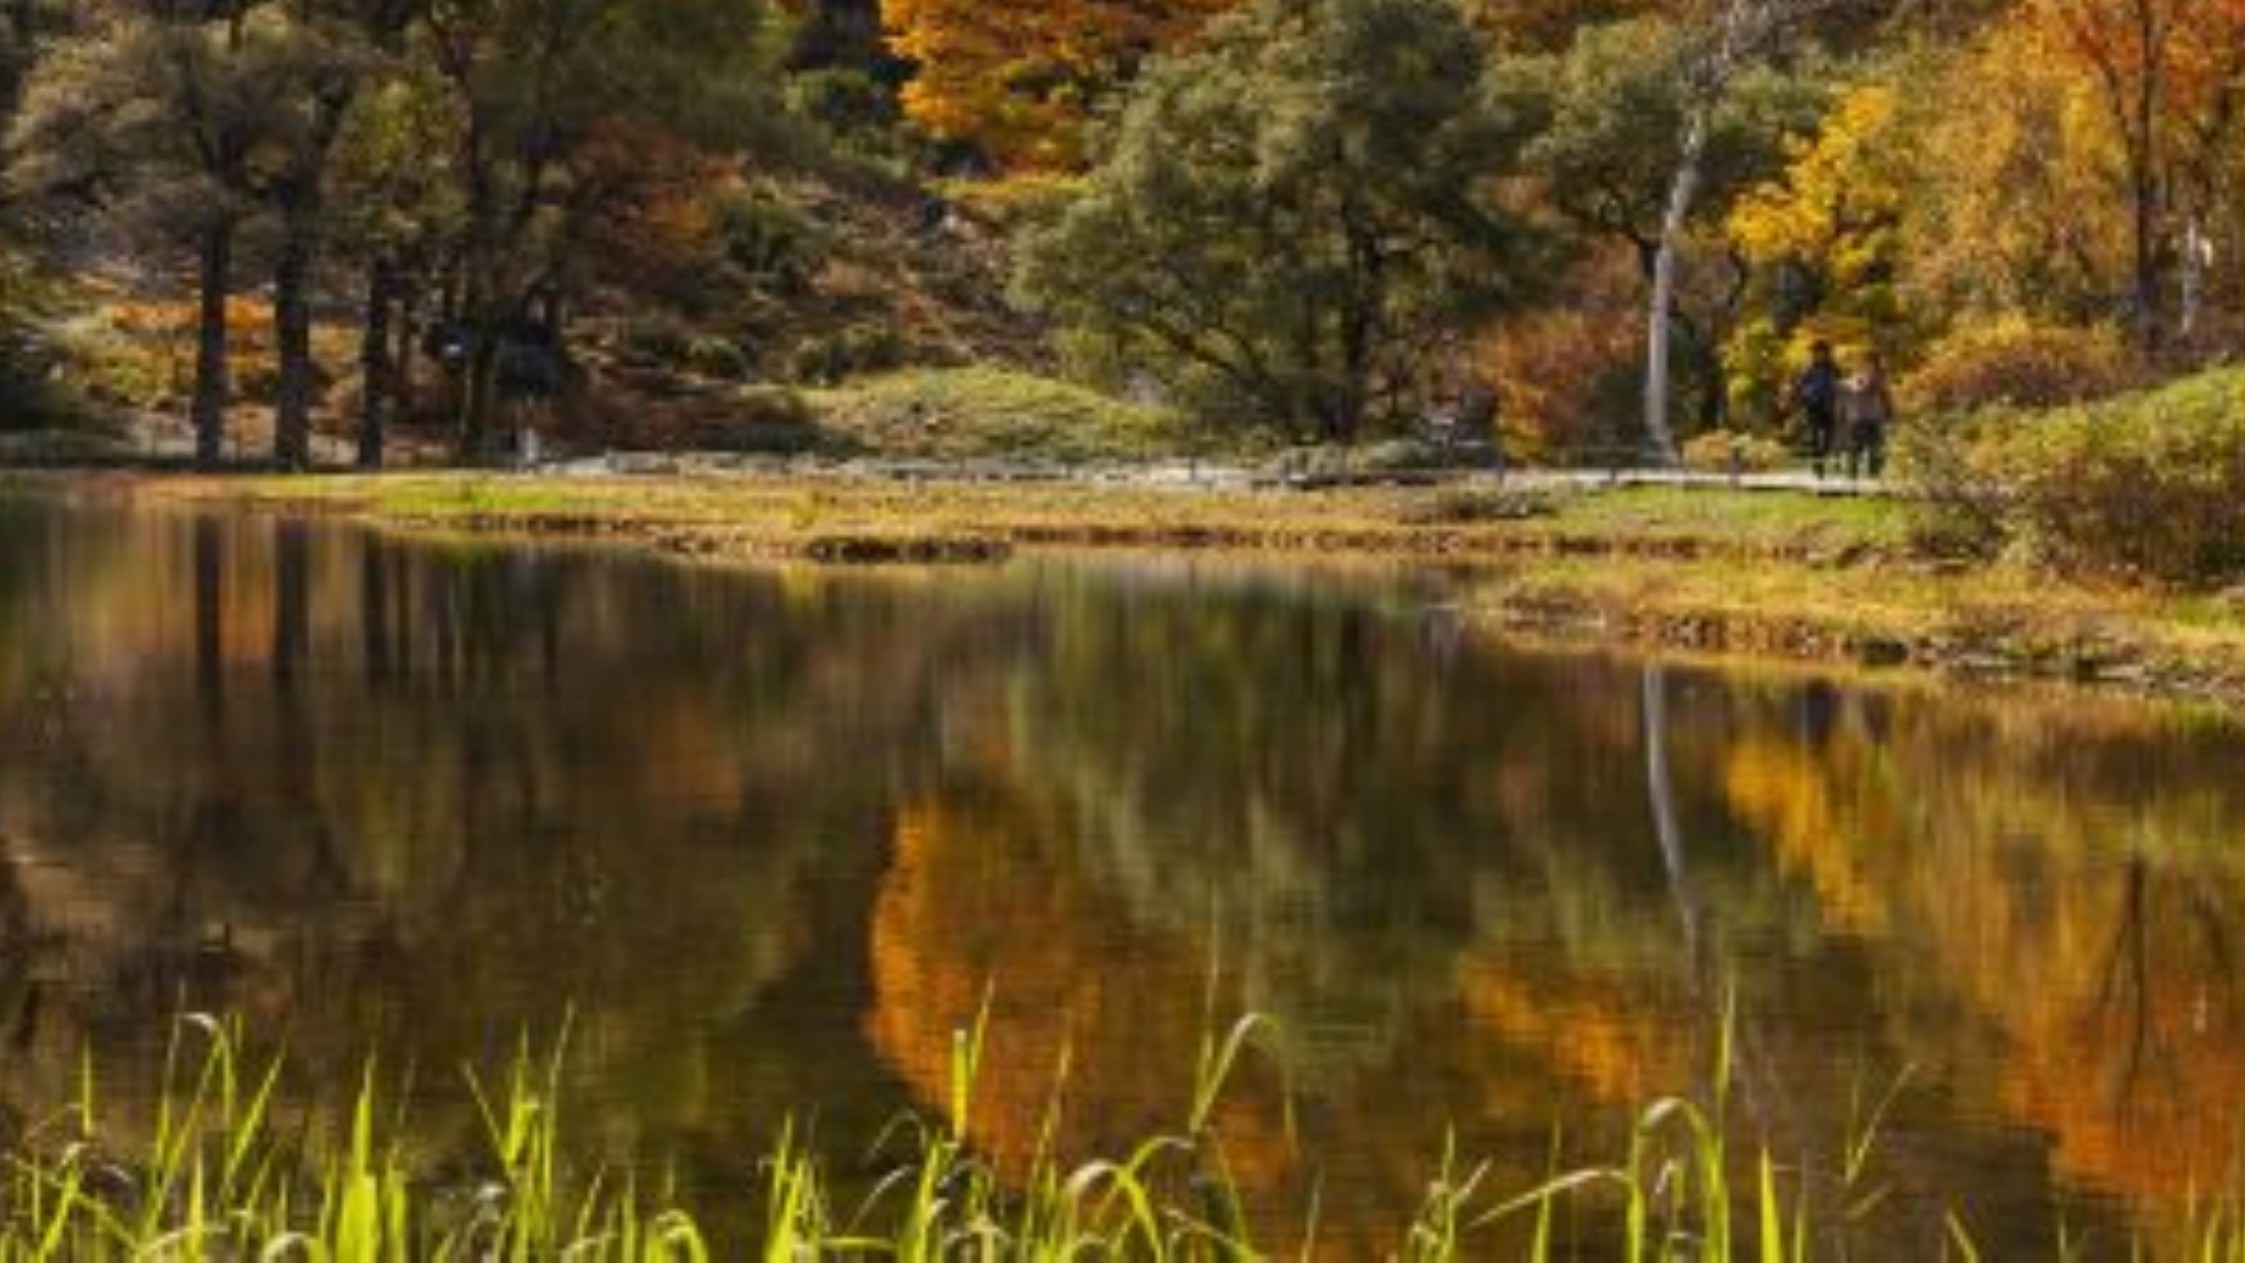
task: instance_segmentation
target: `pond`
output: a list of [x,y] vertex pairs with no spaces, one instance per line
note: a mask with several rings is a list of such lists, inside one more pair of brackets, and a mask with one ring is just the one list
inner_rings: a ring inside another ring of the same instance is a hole
[[1833,1168],[1891,1094],[1861,1186],[1882,1247],[1932,1255],[1953,1212],[1992,1258],[2050,1254],[2060,1231],[2108,1250],[2172,1230],[2195,1190],[2238,1188],[2245,1123],[2245,731],[2216,717],[2111,698],[1745,672],[1510,646],[1465,631],[1445,606],[1468,577],[1142,558],[1042,559],[955,570],[710,569],[587,549],[404,541],[314,520],[201,516],[19,496],[0,507],[0,1100],[19,1119],[66,1101],[89,1048],[119,1115],[145,1109],[175,1014],[224,1011],[290,1051],[289,1094],[347,1099],[372,1055],[414,1069],[425,1145],[470,1150],[475,1128],[457,1072],[568,1032],[569,1136],[589,1156],[678,1179],[723,1231],[746,1231],[758,1158],[790,1118],[847,1167],[900,1115],[945,1107],[954,1034],[988,1012],[976,1136],[1001,1170],[1029,1160],[1066,1063],[1055,1142],[1069,1154],[1113,1153],[1183,1120],[1202,1036],[1251,1011],[1273,1020],[1293,1101],[1256,1061],[1218,1114],[1237,1181],[1261,1207],[1316,1206],[1318,1242],[1338,1258],[1396,1242],[1451,1137],[1501,1191],[1530,1189],[1552,1169],[1619,1161],[1636,1111],[1668,1093],[1705,1093],[1721,1048],[1734,1052],[1733,1129],[1789,1164]]

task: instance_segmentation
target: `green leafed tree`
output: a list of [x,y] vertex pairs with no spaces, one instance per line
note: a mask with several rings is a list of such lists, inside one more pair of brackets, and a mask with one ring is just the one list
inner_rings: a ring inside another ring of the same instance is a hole
[[1153,64],[1116,122],[1080,195],[1025,241],[1016,288],[1024,300],[1056,321],[1070,341],[1125,374],[1149,374],[1204,412],[1272,426],[1295,440],[1351,441],[1422,408],[1445,337],[1525,296],[1543,238],[1496,196],[1530,130],[1528,114],[1496,87],[1475,32],[1448,0],[1262,0],[1214,24],[1189,52]]
[[184,248],[192,259],[198,297],[197,346],[190,411],[198,462],[213,464],[221,454],[229,393],[226,300],[234,285],[237,238],[255,210],[260,164],[270,155],[268,127],[278,108],[262,70],[268,28],[253,20],[252,5],[219,0],[196,4],[89,0],[76,17],[73,31],[47,48],[24,85],[22,106],[9,135],[11,185],[18,191],[63,196],[97,207],[131,236]]
[[1649,291],[1657,283],[1664,246],[1683,256],[1695,284],[1679,285],[1674,299],[1662,305],[1680,347],[1679,379],[1696,400],[1699,424],[1720,424],[1725,403],[1720,351],[1747,285],[1745,268],[1718,229],[1743,192],[1783,172],[1790,144],[1814,132],[1829,95],[1812,77],[1749,65],[1708,105],[1703,151],[1697,160],[1696,192],[1676,233],[1668,225],[1680,138],[1689,130],[1694,63],[1703,56],[1704,33],[1661,18],[1649,17],[1581,30],[1565,52],[1523,63],[1522,77],[1541,97],[1550,123],[1529,149],[1529,164],[1549,202],[1578,232],[1628,248]]
[[763,0],[433,0],[422,48],[457,124],[458,152],[449,158],[460,183],[461,232],[454,318],[471,334],[463,390],[460,445],[471,459],[486,454],[496,404],[500,332],[539,306],[558,307],[579,267],[573,257],[584,225],[602,214],[612,189],[593,175],[587,156],[614,149],[616,136],[661,134],[711,146],[755,139],[776,113],[774,68],[786,50]]

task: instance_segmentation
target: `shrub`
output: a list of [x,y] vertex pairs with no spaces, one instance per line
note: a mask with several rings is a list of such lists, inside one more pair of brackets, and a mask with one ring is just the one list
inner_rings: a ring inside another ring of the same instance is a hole
[[1502,401],[1500,420],[1507,452],[1527,463],[1557,463],[1581,459],[1616,445],[1618,435],[1631,434],[1641,423],[1641,366],[1638,348],[1641,316],[1636,307],[1633,273],[1614,281],[1601,274],[1583,273],[1575,278],[1578,296],[1566,309],[1536,313],[1507,323],[1478,349],[1477,368],[1497,389]]
[[621,331],[621,350],[627,359],[648,367],[675,367],[684,363],[694,336],[684,322],[673,316],[658,313],[629,320]]
[[1501,488],[1445,488],[1430,497],[1409,502],[1398,512],[1402,520],[1421,525],[1469,525],[1478,523],[1526,521],[1554,517],[1562,506],[1562,497],[1550,491],[1505,487]]
[[803,208],[773,192],[734,190],[719,197],[714,209],[716,231],[724,257],[753,283],[792,293],[804,290],[823,263],[828,245],[817,224]]
[[908,357],[909,348],[901,334],[890,326],[869,323],[849,326],[831,335],[805,339],[794,348],[789,361],[789,376],[796,382],[832,385],[854,376],[899,368]]
[[2020,413],[1993,410],[1969,417],[1917,415],[1905,418],[1891,437],[1891,469],[1895,479],[1915,492],[1910,518],[1912,545],[1921,553],[1935,557],[1992,558],[2002,550],[2012,533],[2010,495],[1992,460],[1983,453],[1992,449],[1983,436],[2024,422]]
[[814,124],[830,143],[868,157],[882,157],[893,145],[896,126],[902,116],[895,90],[861,70],[829,67],[792,75],[786,85],[786,100],[791,113]]
[[842,446],[819,426],[804,398],[785,388],[755,387],[741,390],[724,411],[685,418],[665,439],[667,445],[691,450],[785,456],[832,450]]
[[1724,473],[1766,472],[1780,468],[1788,463],[1789,453],[1783,444],[1769,437],[1738,431],[1718,429],[1700,434],[1685,442],[1681,455],[1686,468],[1701,472]]
[[687,369],[702,376],[735,381],[748,377],[753,369],[753,362],[737,342],[723,337],[703,336],[690,339],[684,348],[681,361]]
[[2016,317],[1960,328],[1935,345],[1920,368],[1903,383],[1902,394],[1906,410],[1918,413],[1962,414],[1992,407],[2051,408],[2110,396],[2130,386],[2134,375],[2130,355],[2120,335],[2109,327],[2081,328],[2034,325]]
[[2245,369],[2209,372],[2154,390],[2019,419],[1980,443],[1975,465],[2009,489],[2009,521],[2046,559],[2064,568],[2147,578],[2180,585],[2212,585],[2245,580]]

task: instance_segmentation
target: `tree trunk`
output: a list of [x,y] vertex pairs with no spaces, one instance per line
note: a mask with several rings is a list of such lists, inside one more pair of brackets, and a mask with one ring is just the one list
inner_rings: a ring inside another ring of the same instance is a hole
[[223,455],[226,414],[230,391],[226,307],[230,288],[235,225],[227,219],[206,227],[200,244],[197,346],[190,418],[195,437],[196,465],[206,469],[217,466]]
[[1652,292],[1648,312],[1646,380],[1644,386],[1644,429],[1651,456],[1662,465],[1674,465],[1679,457],[1670,419],[1672,320],[1678,278],[1680,242],[1697,197],[1709,129],[1708,106],[1695,106],[1689,117],[1655,249]]
[[273,459],[285,470],[302,471],[310,465],[310,421],[314,370],[311,346],[311,318],[307,291],[313,251],[308,231],[297,214],[292,214],[278,251],[274,277],[274,313],[278,371]]
[[392,394],[394,415],[409,418],[416,412],[416,393],[419,377],[417,363],[422,354],[422,285],[410,277],[396,278],[397,318],[395,322],[396,348],[392,355],[396,382]]
[[2148,355],[2158,352],[2163,341],[2163,329],[2160,314],[2161,267],[2159,218],[2161,195],[2156,177],[2140,173],[2133,191],[2132,233],[2133,237],[2132,297],[2139,348]]
[[463,369],[461,416],[458,459],[463,463],[473,465],[486,459],[491,420],[494,410],[496,392],[497,344],[493,322],[479,318],[470,325],[468,335],[471,341]]
[[395,286],[392,266],[386,258],[377,258],[369,265],[361,342],[362,394],[356,463],[363,469],[381,468],[393,378],[390,344],[392,303]]

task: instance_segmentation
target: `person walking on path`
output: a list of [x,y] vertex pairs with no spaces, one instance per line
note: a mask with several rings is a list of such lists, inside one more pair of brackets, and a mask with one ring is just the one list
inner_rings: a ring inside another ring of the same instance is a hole
[[1842,375],[1830,342],[1820,339],[1812,344],[1810,363],[1794,383],[1788,398],[1789,409],[1800,412],[1808,440],[1812,465],[1817,478],[1824,478],[1828,462],[1837,457],[1838,413],[1842,384]]
[[1861,370],[1847,380],[1841,397],[1840,421],[1845,430],[1846,454],[1846,472],[1850,478],[1881,478],[1885,466],[1888,434],[1894,419],[1895,407],[1881,358],[1874,352],[1868,355]]

